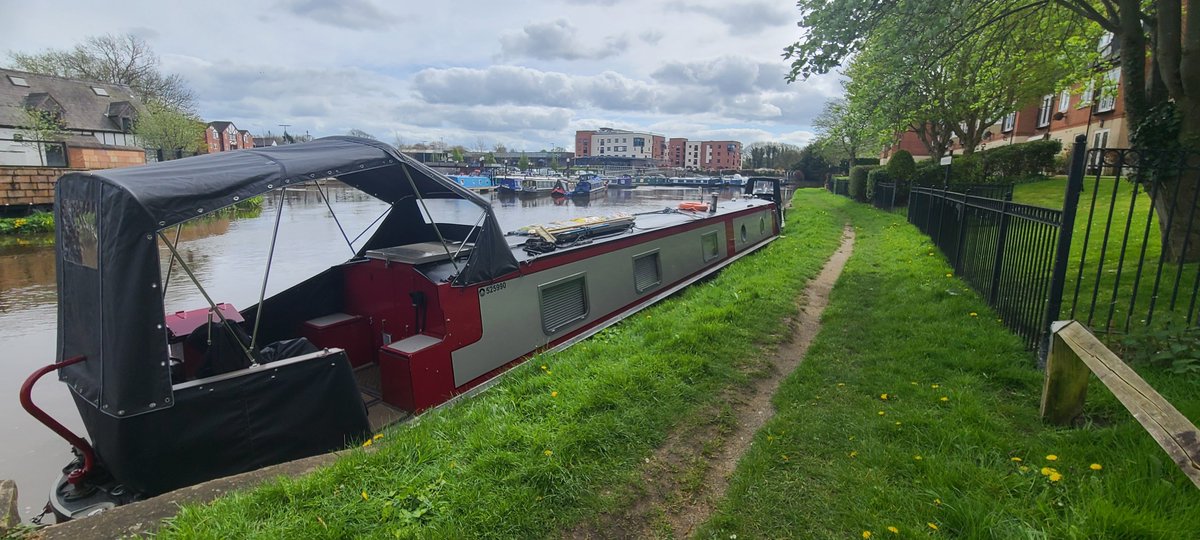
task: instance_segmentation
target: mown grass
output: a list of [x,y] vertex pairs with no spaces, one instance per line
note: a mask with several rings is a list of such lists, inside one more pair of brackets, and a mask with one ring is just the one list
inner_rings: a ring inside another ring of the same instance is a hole
[[[727,497],[697,538],[860,538],[866,530],[875,538],[953,537],[978,538],[1200,538],[1200,499],[1191,483],[1111,394],[1093,379],[1086,407],[1088,422],[1075,430],[1046,427],[1038,417],[1042,376],[1017,338],[1006,331],[986,304],[959,279],[945,276],[951,270],[943,258],[927,256],[935,249],[930,241],[899,217],[860,205],[848,210],[858,233],[854,254],[835,288],[819,334],[799,368],[784,382],[773,400],[778,412],[758,434],[733,476]],[[1195,391],[1195,379],[1162,375],[1151,378],[1191,420],[1200,419],[1200,396]],[[1061,475],[1055,482],[1041,468],[1052,467]]]
[[[1182,265],[1159,261],[1162,251],[1158,216],[1154,214],[1150,195],[1139,187],[1136,200],[1133,196],[1134,183],[1124,180],[1118,181],[1112,177],[1101,177],[1098,184],[1094,175],[1086,178],[1073,233],[1071,264],[1067,278],[1064,317],[1070,316],[1078,285],[1078,303],[1073,317],[1091,323],[1092,330],[1099,332],[1108,331],[1118,334],[1134,331],[1157,318],[1160,324],[1180,324],[1187,319],[1200,264],[1190,263]],[[1063,208],[1065,178],[1060,178],[1014,186],[1014,201],[1051,208]],[[1143,261],[1140,279],[1137,274],[1139,261]],[[1079,271],[1081,257],[1084,261],[1082,277]],[[1153,318],[1149,314],[1152,301],[1154,305]],[[1095,308],[1092,301],[1093,291],[1096,296]],[[1085,236],[1087,240],[1086,258],[1084,248]],[[1200,227],[1198,215],[1194,227]]]
[[537,356],[482,394],[453,407],[427,413],[415,424],[391,429],[367,451],[355,451],[314,474],[296,479],[281,479],[250,491],[232,494],[209,505],[184,507],[159,535],[164,538],[338,538],[350,537],[523,538],[543,536],[623,503],[639,479],[638,466],[673,427],[714,401],[724,387],[745,383],[753,372],[762,370],[761,348],[778,340],[798,294],[837,246],[843,221],[830,194],[812,193],[797,198],[783,237],[764,250],[729,267],[717,276],[558,354]]

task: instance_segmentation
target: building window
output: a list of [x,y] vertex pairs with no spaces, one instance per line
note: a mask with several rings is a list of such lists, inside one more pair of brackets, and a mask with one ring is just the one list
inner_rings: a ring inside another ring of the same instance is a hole
[[11,83],[16,86],[30,87],[25,78],[9,75],[8,77]]
[[1115,107],[1120,78],[1120,68],[1114,68],[1105,75],[1106,87],[1101,92],[1097,105],[1097,112],[1105,112],[1112,111]]
[[106,89],[98,87],[91,87],[92,91],[98,96],[106,97],[110,96]]
[[1048,126],[1050,122],[1052,105],[1054,96],[1052,95],[1047,95],[1042,97],[1042,100],[1038,110],[1038,119],[1037,126],[1039,128]]
[[1070,89],[1065,89],[1060,92],[1058,97],[1059,101],[1058,108],[1058,112],[1064,113],[1068,111],[1069,107],[1070,97],[1071,94]]
[[1094,81],[1089,81],[1084,90],[1079,101],[1078,108],[1082,108],[1086,106],[1090,106],[1095,96],[1095,85]]
[[1018,113],[1014,112],[1004,117],[1001,124],[1001,132],[1008,132],[1013,130],[1015,126],[1016,114]]

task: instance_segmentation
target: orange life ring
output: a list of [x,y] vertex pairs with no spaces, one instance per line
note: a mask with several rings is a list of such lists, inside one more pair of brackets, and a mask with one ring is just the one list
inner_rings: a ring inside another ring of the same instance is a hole
[[689,202],[681,202],[678,207],[679,210],[688,211],[697,211],[701,212],[708,211],[709,205],[705,203],[701,202],[687,201]]

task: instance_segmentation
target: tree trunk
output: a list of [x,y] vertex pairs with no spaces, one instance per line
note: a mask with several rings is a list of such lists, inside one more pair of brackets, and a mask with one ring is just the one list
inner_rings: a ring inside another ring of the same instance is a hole
[[1177,103],[1182,116],[1179,139],[1185,154],[1174,162],[1181,165],[1181,170],[1163,179],[1155,198],[1154,205],[1159,223],[1162,244],[1167,261],[1179,264],[1200,261],[1200,188],[1200,157],[1196,143],[1200,138],[1200,106],[1199,99],[1184,99]]

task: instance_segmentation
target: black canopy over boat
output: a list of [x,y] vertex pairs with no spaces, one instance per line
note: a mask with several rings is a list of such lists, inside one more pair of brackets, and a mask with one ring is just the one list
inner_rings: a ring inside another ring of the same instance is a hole
[[[172,380],[172,363],[163,299],[164,271],[160,264],[160,249],[165,246],[191,276],[166,231],[181,223],[265,193],[332,177],[390,204],[390,210],[356,256],[378,248],[451,239],[473,247],[449,283],[455,286],[477,284],[514,271],[518,267],[488,203],[454,182],[380,142],[348,137],[332,137],[301,144],[218,153],[139,167],[68,173],[56,185],[58,317],[57,362],[33,375],[25,386],[54,369],[71,390],[92,444],[76,437],[29,402],[27,387],[21,397],[28,411],[75,445],[79,459],[67,468],[51,498],[60,513],[70,516],[217,477],[345,447],[370,434],[363,402],[344,352],[327,349],[288,358],[268,358],[264,348],[233,340],[234,353],[256,368],[184,384]],[[326,309],[320,294],[328,271],[240,313],[259,344],[294,336],[271,322],[271,315]],[[423,218],[423,199],[461,199],[479,206],[484,216],[475,226],[436,224]],[[206,295],[218,328],[234,330],[221,309]]]

